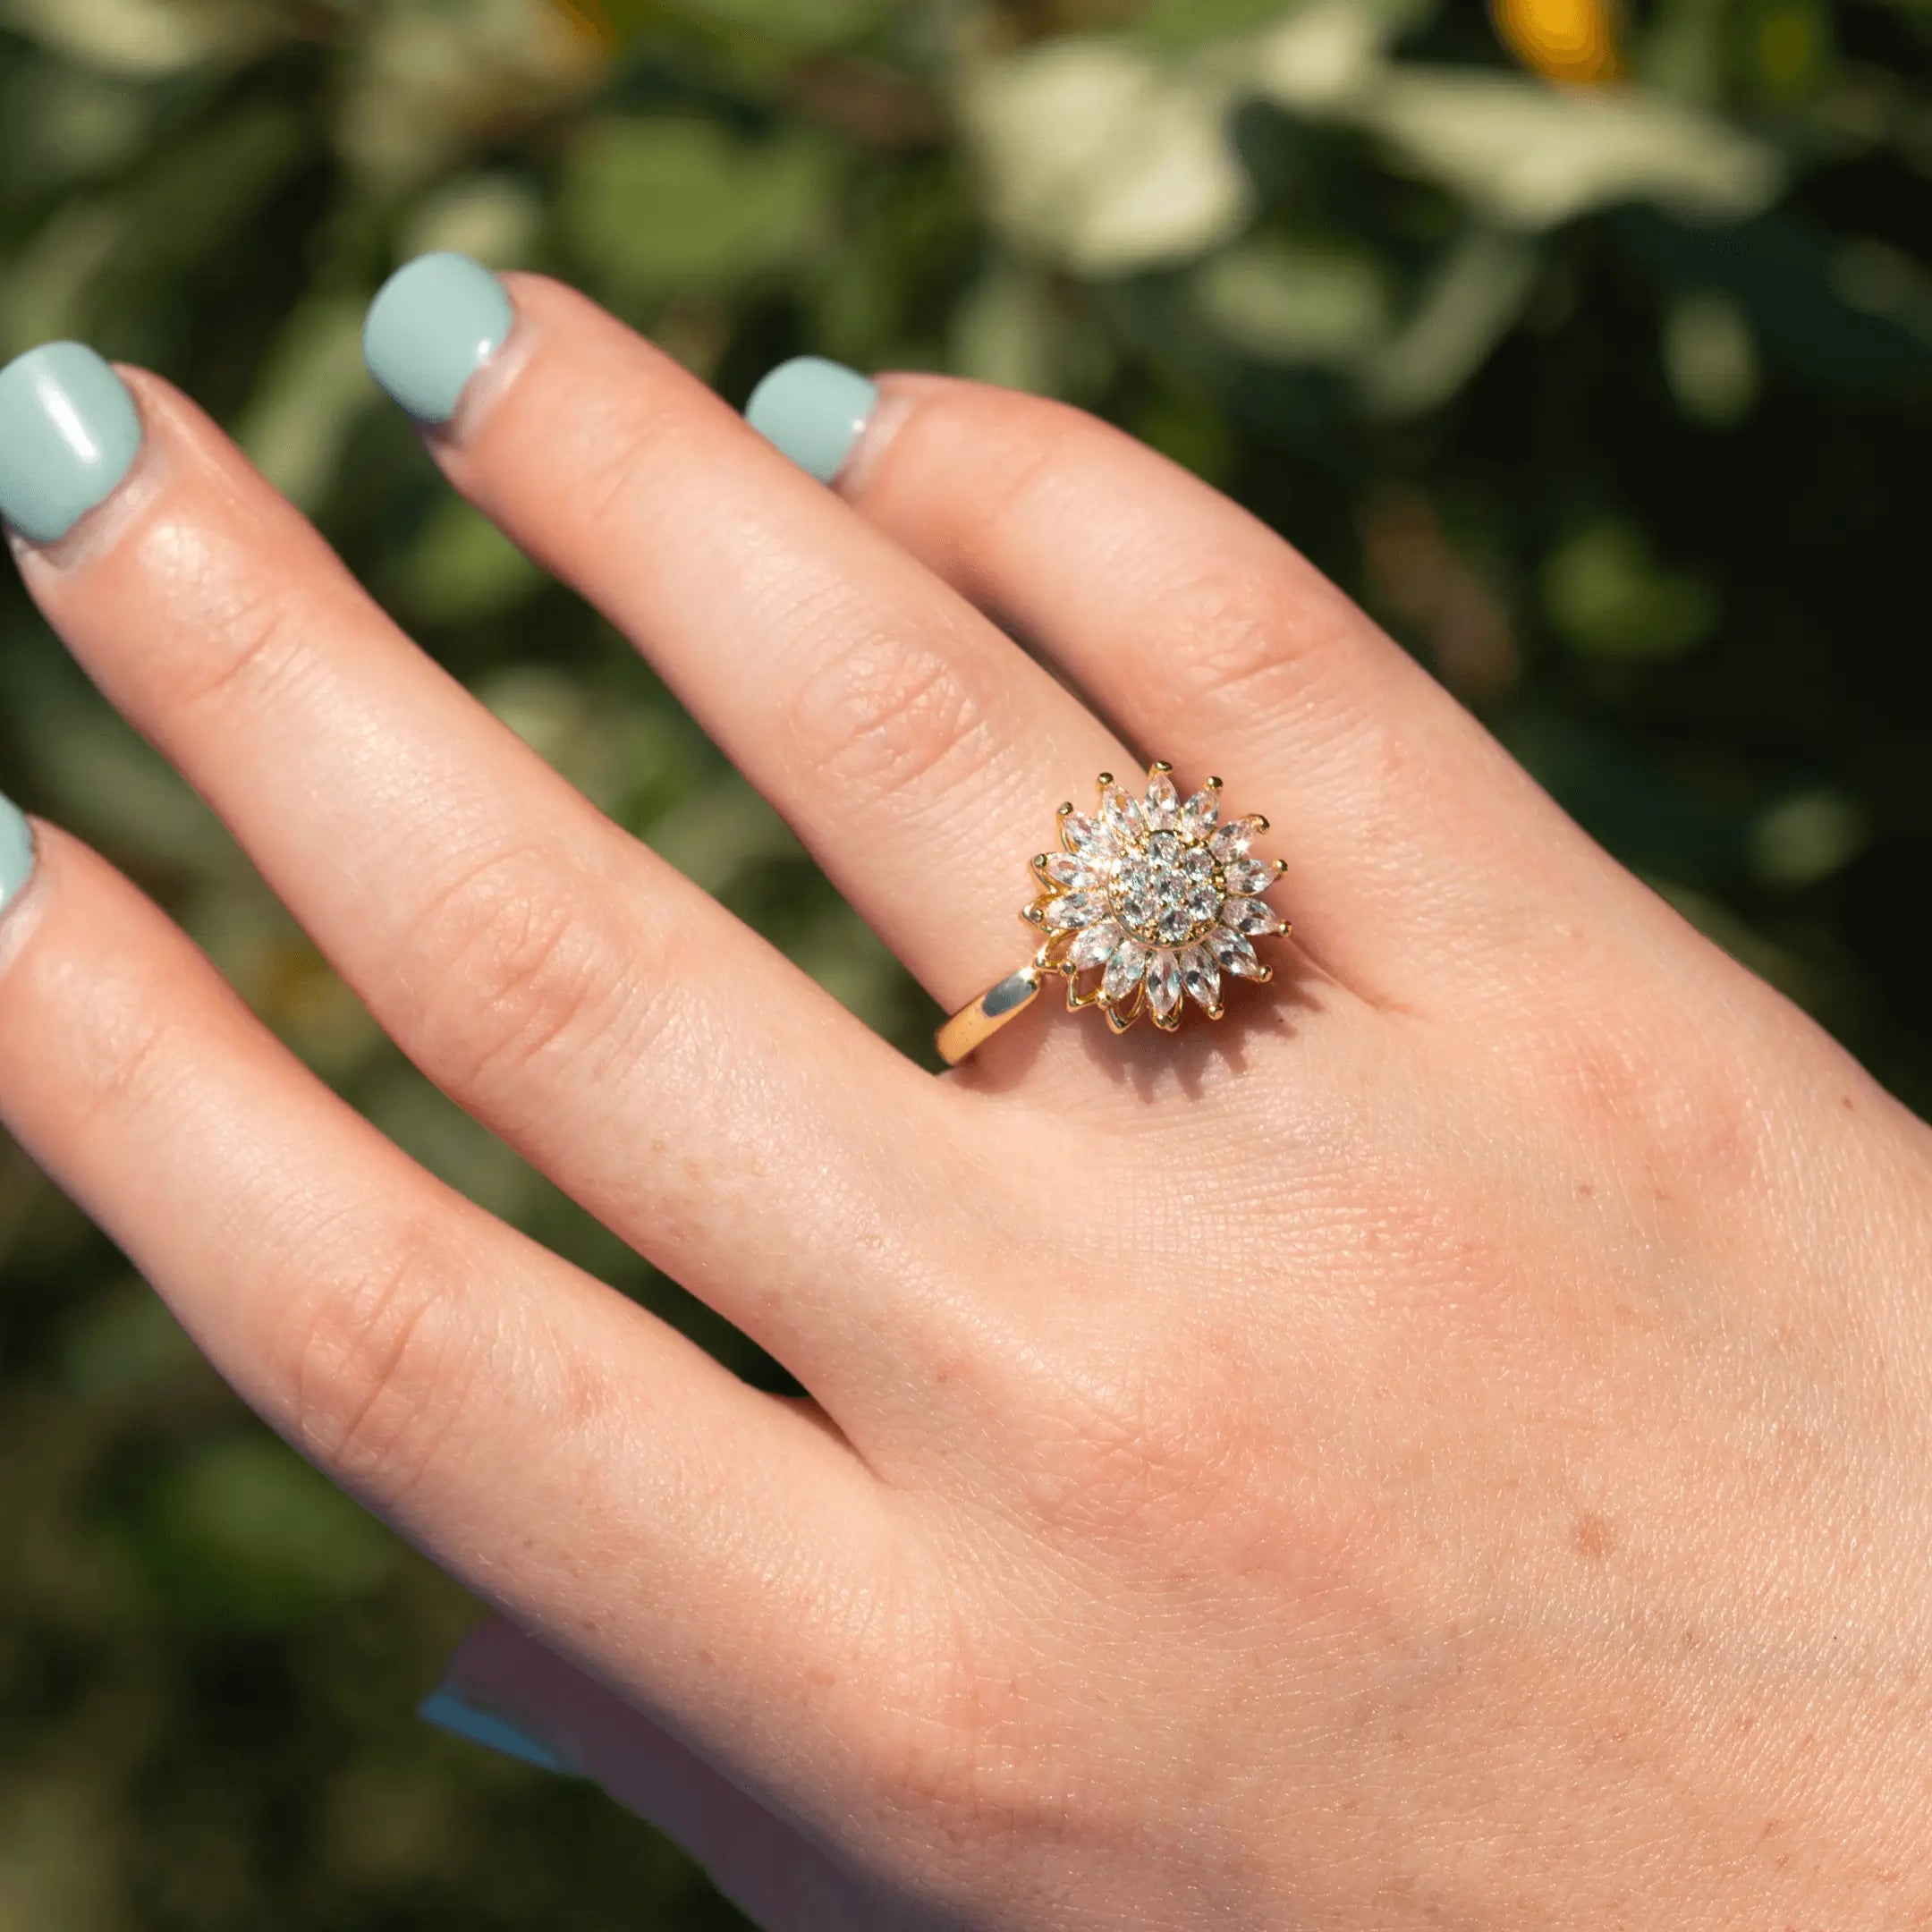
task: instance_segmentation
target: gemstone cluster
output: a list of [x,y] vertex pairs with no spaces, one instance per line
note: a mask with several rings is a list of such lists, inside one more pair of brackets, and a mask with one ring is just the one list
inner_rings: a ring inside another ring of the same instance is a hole
[[1283,869],[1257,860],[1251,848],[1267,825],[1258,815],[1224,820],[1216,777],[1182,801],[1168,764],[1155,764],[1143,795],[1133,795],[1103,773],[1094,815],[1061,807],[1061,852],[1036,857],[1033,870],[1041,891],[1023,916],[1047,935],[1042,961],[1067,977],[1069,1006],[1099,1005],[1116,1031],[1124,1031],[1144,1013],[1164,1031],[1177,1028],[1189,1001],[1212,1018],[1221,1018],[1223,976],[1266,980],[1273,975],[1256,953],[1253,941],[1290,929],[1262,897]]

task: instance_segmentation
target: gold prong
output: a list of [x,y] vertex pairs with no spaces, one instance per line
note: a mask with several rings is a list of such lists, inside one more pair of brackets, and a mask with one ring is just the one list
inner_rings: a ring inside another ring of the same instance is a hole
[[1274,968],[1264,965],[1258,973],[1250,976],[1256,983],[1266,984],[1274,978]]
[[1033,856],[1032,864],[1037,868],[1043,868],[1047,864],[1049,855],[1043,853],[1038,853]]
[[1073,813],[1074,808],[1072,801],[1068,801],[1062,803],[1057,809],[1056,816],[1063,819]]
[[1178,1030],[1181,1016],[1181,1010],[1177,1007],[1171,1015],[1164,1017],[1157,1012],[1150,1011],[1150,1017],[1157,1029],[1170,1032]]
[[1114,775],[1109,772],[1103,771],[1097,776],[1097,784],[1102,791],[1114,784]]
[[1289,868],[1289,861],[1284,858],[1278,858],[1275,862],[1275,876],[1277,879],[1284,877]]
[[1174,768],[1173,765],[1169,762],[1165,760],[1156,760],[1150,765],[1149,769],[1151,774],[1171,774]]
[[1219,776],[1210,775],[1205,781],[1205,788],[1218,792],[1223,787],[1223,781]]
[[1224,1018],[1225,1010],[1224,1005],[1217,1004],[1212,1007],[1204,1009],[1206,1015],[1210,1021],[1218,1021]]
[[1044,917],[1043,911],[1039,905],[1036,903],[1030,905],[1021,911],[1021,916],[1023,921],[1037,927],[1042,924]]
[[1265,835],[1269,829],[1269,823],[1266,818],[1257,813],[1253,818],[1253,821],[1257,835]]

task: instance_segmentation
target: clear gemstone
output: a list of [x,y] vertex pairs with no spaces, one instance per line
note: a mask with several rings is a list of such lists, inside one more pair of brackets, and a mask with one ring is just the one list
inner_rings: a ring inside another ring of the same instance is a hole
[[1145,981],[1148,1000],[1154,1012],[1164,1017],[1173,1013],[1179,1005],[1182,996],[1182,972],[1173,952],[1162,950],[1152,954],[1146,966]]
[[1216,859],[1224,864],[1247,856],[1253,841],[1260,829],[1256,818],[1251,816],[1233,821],[1220,829],[1212,839],[1211,849]]
[[1213,921],[1218,915],[1221,905],[1220,895],[1210,883],[1193,886],[1188,894],[1185,903],[1187,911],[1193,923],[1205,924]]
[[1220,916],[1223,923],[1240,933],[1251,936],[1277,934],[1283,930],[1283,923],[1265,902],[1254,898],[1233,897],[1226,900],[1222,906]]
[[1192,879],[1210,878],[1215,869],[1215,860],[1208,848],[1200,844],[1184,848],[1182,859],[1182,869]]
[[1255,895],[1265,892],[1275,881],[1276,874],[1273,867],[1251,859],[1241,859],[1231,862],[1224,871],[1224,886],[1229,893],[1240,895]]
[[1117,841],[1139,841],[1145,834],[1145,823],[1140,803],[1116,786],[1110,786],[1101,796],[1101,816],[1106,829]]
[[1238,977],[1258,977],[1264,970],[1251,945],[1247,938],[1225,927],[1218,925],[1209,930],[1208,942],[1219,965],[1223,970]]
[[1145,848],[1151,861],[1157,865],[1165,868],[1176,867],[1181,861],[1183,849],[1176,835],[1171,831],[1156,831],[1148,837]]
[[1109,1005],[1123,1006],[1129,1003],[1140,982],[1148,957],[1148,948],[1130,937],[1114,953],[1108,964],[1103,985],[1103,997]]
[[1185,991],[1204,1010],[1212,1011],[1220,1004],[1220,978],[1218,970],[1207,946],[1196,945],[1188,946],[1180,955],[1179,962]]
[[1096,818],[1074,811],[1062,819],[1062,843],[1067,852],[1099,862],[1110,861],[1119,856],[1119,845],[1112,832]]
[[1079,933],[1069,951],[1068,959],[1077,970],[1105,965],[1125,938],[1125,932],[1117,920],[1107,919],[1088,927]]
[[1106,916],[1110,909],[1106,895],[1098,891],[1082,891],[1066,894],[1052,901],[1046,908],[1045,919],[1049,930],[1063,931],[1084,928]]
[[1214,789],[1204,787],[1191,797],[1181,809],[1178,821],[1179,828],[1184,835],[1199,839],[1204,838],[1216,824],[1219,807],[1219,795]]
[[1055,883],[1070,890],[1082,890],[1105,887],[1112,874],[1112,864],[1100,859],[1064,852],[1048,855],[1044,869],[1046,876]]
[[1171,829],[1176,824],[1180,809],[1177,790],[1170,775],[1165,773],[1151,774],[1142,809],[1145,821],[1151,829],[1160,831]]
[[1186,940],[1190,936],[1196,922],[1186,909],[1178,905],[1170,904],[1162,911],[1155,923],[1157,936],[1164,942],[1174,944]]
[[1145,930],[1153,927],[1162,914],[1162,901],[1152,892],[1129,894],[1122,901],[1120,912],[1129,926],[1137,930]]

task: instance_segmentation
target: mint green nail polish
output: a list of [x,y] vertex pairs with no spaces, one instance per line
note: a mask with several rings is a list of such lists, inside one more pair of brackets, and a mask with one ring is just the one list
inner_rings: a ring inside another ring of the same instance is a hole
[[30,827],[25,818],[4,795],[0,795],[0,911],[9,906],[28,881],[34,867],[35,854]]
[[745,412],[748,422],[807,472],[828,485],[835,480],[876,406],[878,391],[870,380],[843,365],[819,357],[799,357],[778,365],[760,381],[750,396]]
[[486,1749],[550,1773],[575,1775],[574,1767],[550,1745],[504,1716],[470,1701],[462,1693],[445,1686],[436,1690],[419,1707],[419,1716],[428,1723]]
[[364,360],[374,379],[414,419],[435,426],[449,421],[470,379],[504,343],[513,327],[513,311],[507,292],[496,275],[466,256],[440,250],[416,258],[392,275],[372,301],[363,325]]
[[55,342],[27,352],[0,369],[0,516],[33,542],[51,543],[64,536],[85,513],[104,502],[125,476],[141,443],[141,426],[132,398],[124,383],[100,356],[79,342]]

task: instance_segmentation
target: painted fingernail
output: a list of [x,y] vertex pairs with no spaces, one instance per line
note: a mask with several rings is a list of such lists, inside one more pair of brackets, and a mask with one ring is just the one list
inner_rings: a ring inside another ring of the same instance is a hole
[[574,1766],[555,1748],[519,1722],[447,1685],[434,1691],[419,1707],[419,1716],[426,1722],[479,1746],[545,1771],[565,1775],[577,1775]]
[[30,827],[26,818],[4,795],[0,795],[0,911],[4,911],[15,899],[30,877],[34,866],[35,852]]
[[808,473],[828,484],[835,479],[877,402],[877,389],[869,379],[845,366],[826,359],[806,356],[787,360],[769,371],[755,387],[744,411],[749,423]]
[[30,350],[0,369],[0,516],[33,542],[49,544],[66,535],[82,515],[106,500],[125,477],[141,444],[141,428],[131,394],[114,370],[94,351],[77,342],[55,342]]
[[445,423],[453,416],[465,386],[508,338],[515,317],[507,292],[496,275],[468,256],[440,250],[417,257],[393,274],[371,301],[363,326],[364,360],[374,379],[414,419],[432,426]]

